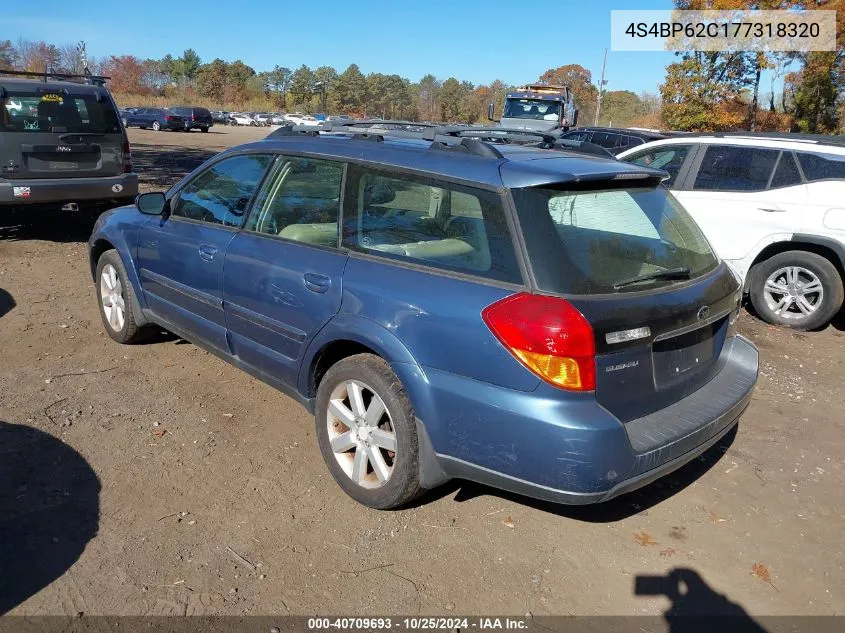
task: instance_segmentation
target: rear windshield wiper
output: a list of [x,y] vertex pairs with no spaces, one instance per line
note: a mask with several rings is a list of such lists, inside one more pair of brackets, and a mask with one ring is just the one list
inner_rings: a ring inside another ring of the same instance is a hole
[[654,272],[642,275],[621,281],[614,284],[613,288],[617,290],[627,286],[646,281],[666,279],[689,279],[691,275],[690,269],[686,267],[678,267]]

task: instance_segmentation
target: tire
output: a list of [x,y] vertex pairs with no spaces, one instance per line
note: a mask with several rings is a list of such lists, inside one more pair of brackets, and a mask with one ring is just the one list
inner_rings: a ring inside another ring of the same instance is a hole
[[161,127],[160,123],[158,121],[154,121],[151,126],[153,131],[157,131],[156,132],[160,131]]
[[125,118],[121,120],[124,126],[124,128],[128,128],[129,126],[127,120]]
[[209,132],[209,128],[207,127],[202,127],[201,130],[202,133],[207,133]]
[[780,253],[754,266],[752,270],[749,291],[751,301],[758,315],[766,322],[799,330],[812,330],[824,326],[835,316],[842,306],[845,295],[842,278],[836,267],[826,257],[806,251],[794,250]]
[[[96,275],[96,295],[103,325],[108,335],[114,340],[122,344],[131,344],[140,339],[141,330],[136,323],[135,307],[137,303],[133,288],[127,277],[126,270],[120,257],[116,250],[112,249],[103,253],[97,262]],[[122,320],[113,312],[107,312],[106,302],[111,302],[113,309],[120,306],[114,300],[115,296],[119,297],[123,305]],[[116,291],[107,298],[106,293],[113,289],[115,280],[119,284]],[[113,288],[108,288],[111,283]]]
[[[377,509],[388,509],[402,506],[420,494],[418,440],[413,410],[399,379],[384,360],[372,354],[359,354],[344,359],[331,366],[321,381],[317,393],[315,412],[316,434],[322,456],[335,481],[352,498],[363,505]],[[377,411],[380,407],[373,408],[377,397],[384,406],[384,413],[359,427],[354,420],[348,426],[339,420],[356,418],[354,411],[358,411],[357,419],[364,421],[367,413]],[[360,406],[355,407],[351,398],[355,388],[349,385],[357,385],[361,390]],[[330,414],[329,406],[332,401],[336,402]],[[335,452],[332,442],[342,450]],[[381,464],[377,471],[374,458]],[[335,413],[345,410],[345,416]]]

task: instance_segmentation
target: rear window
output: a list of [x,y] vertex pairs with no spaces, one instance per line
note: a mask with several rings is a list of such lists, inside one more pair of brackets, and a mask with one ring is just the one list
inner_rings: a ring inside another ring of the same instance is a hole
[[615,288],[616,284],[642,276],[678,268],[688,268],[692,279],[715,269],[718,261],[699,228],[672,195],[663,187],[652,188],[570,191],[548,188],[528,188],[512,190],[526,245],[538,285],[543,290],[564,294],[599,294],[642,290],[678,282],[665,279],[656,279]]
[[831,179],[845,179],[845,156],[829,154],[815,154],[803,153],[798,153],[798,159],[805,176],[808,181],[813,181]]
[[97,133],[121,133],[121,127],[115,107],[107,98],[97,101],[95,94],[77,95],[69,95],[58,92],[38,92],[8,92],[0,101],[0,131],[13,132],[50,132],[57,128],[64,132]]

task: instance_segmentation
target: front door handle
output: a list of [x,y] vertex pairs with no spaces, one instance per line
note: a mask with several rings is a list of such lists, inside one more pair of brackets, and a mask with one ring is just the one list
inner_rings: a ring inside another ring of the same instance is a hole
[[759,210],[769,213],[776,213],[785,212],[785,209],[776,207],[765,208],[761,207],[760,206]]
[[215,257],[218,251],[217,247],[210,245],[199,245],[198,252],[201,258],[206,261],[212,261]]
[[330,288],[331,280],[328,276],[321,274],[308,272],[303,275],[304,286],[313,292],[320,293],[325,293]]

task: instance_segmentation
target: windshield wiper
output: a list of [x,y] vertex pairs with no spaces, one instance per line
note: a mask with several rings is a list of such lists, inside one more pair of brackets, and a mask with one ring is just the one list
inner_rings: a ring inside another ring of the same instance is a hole
[[678,267],[649,273],[621,281],[614,284],[613,288],[617,290],[630,285],[647,281],[666,279],[668,280],[677,279],[688,279],[692,276],[689,267]]

